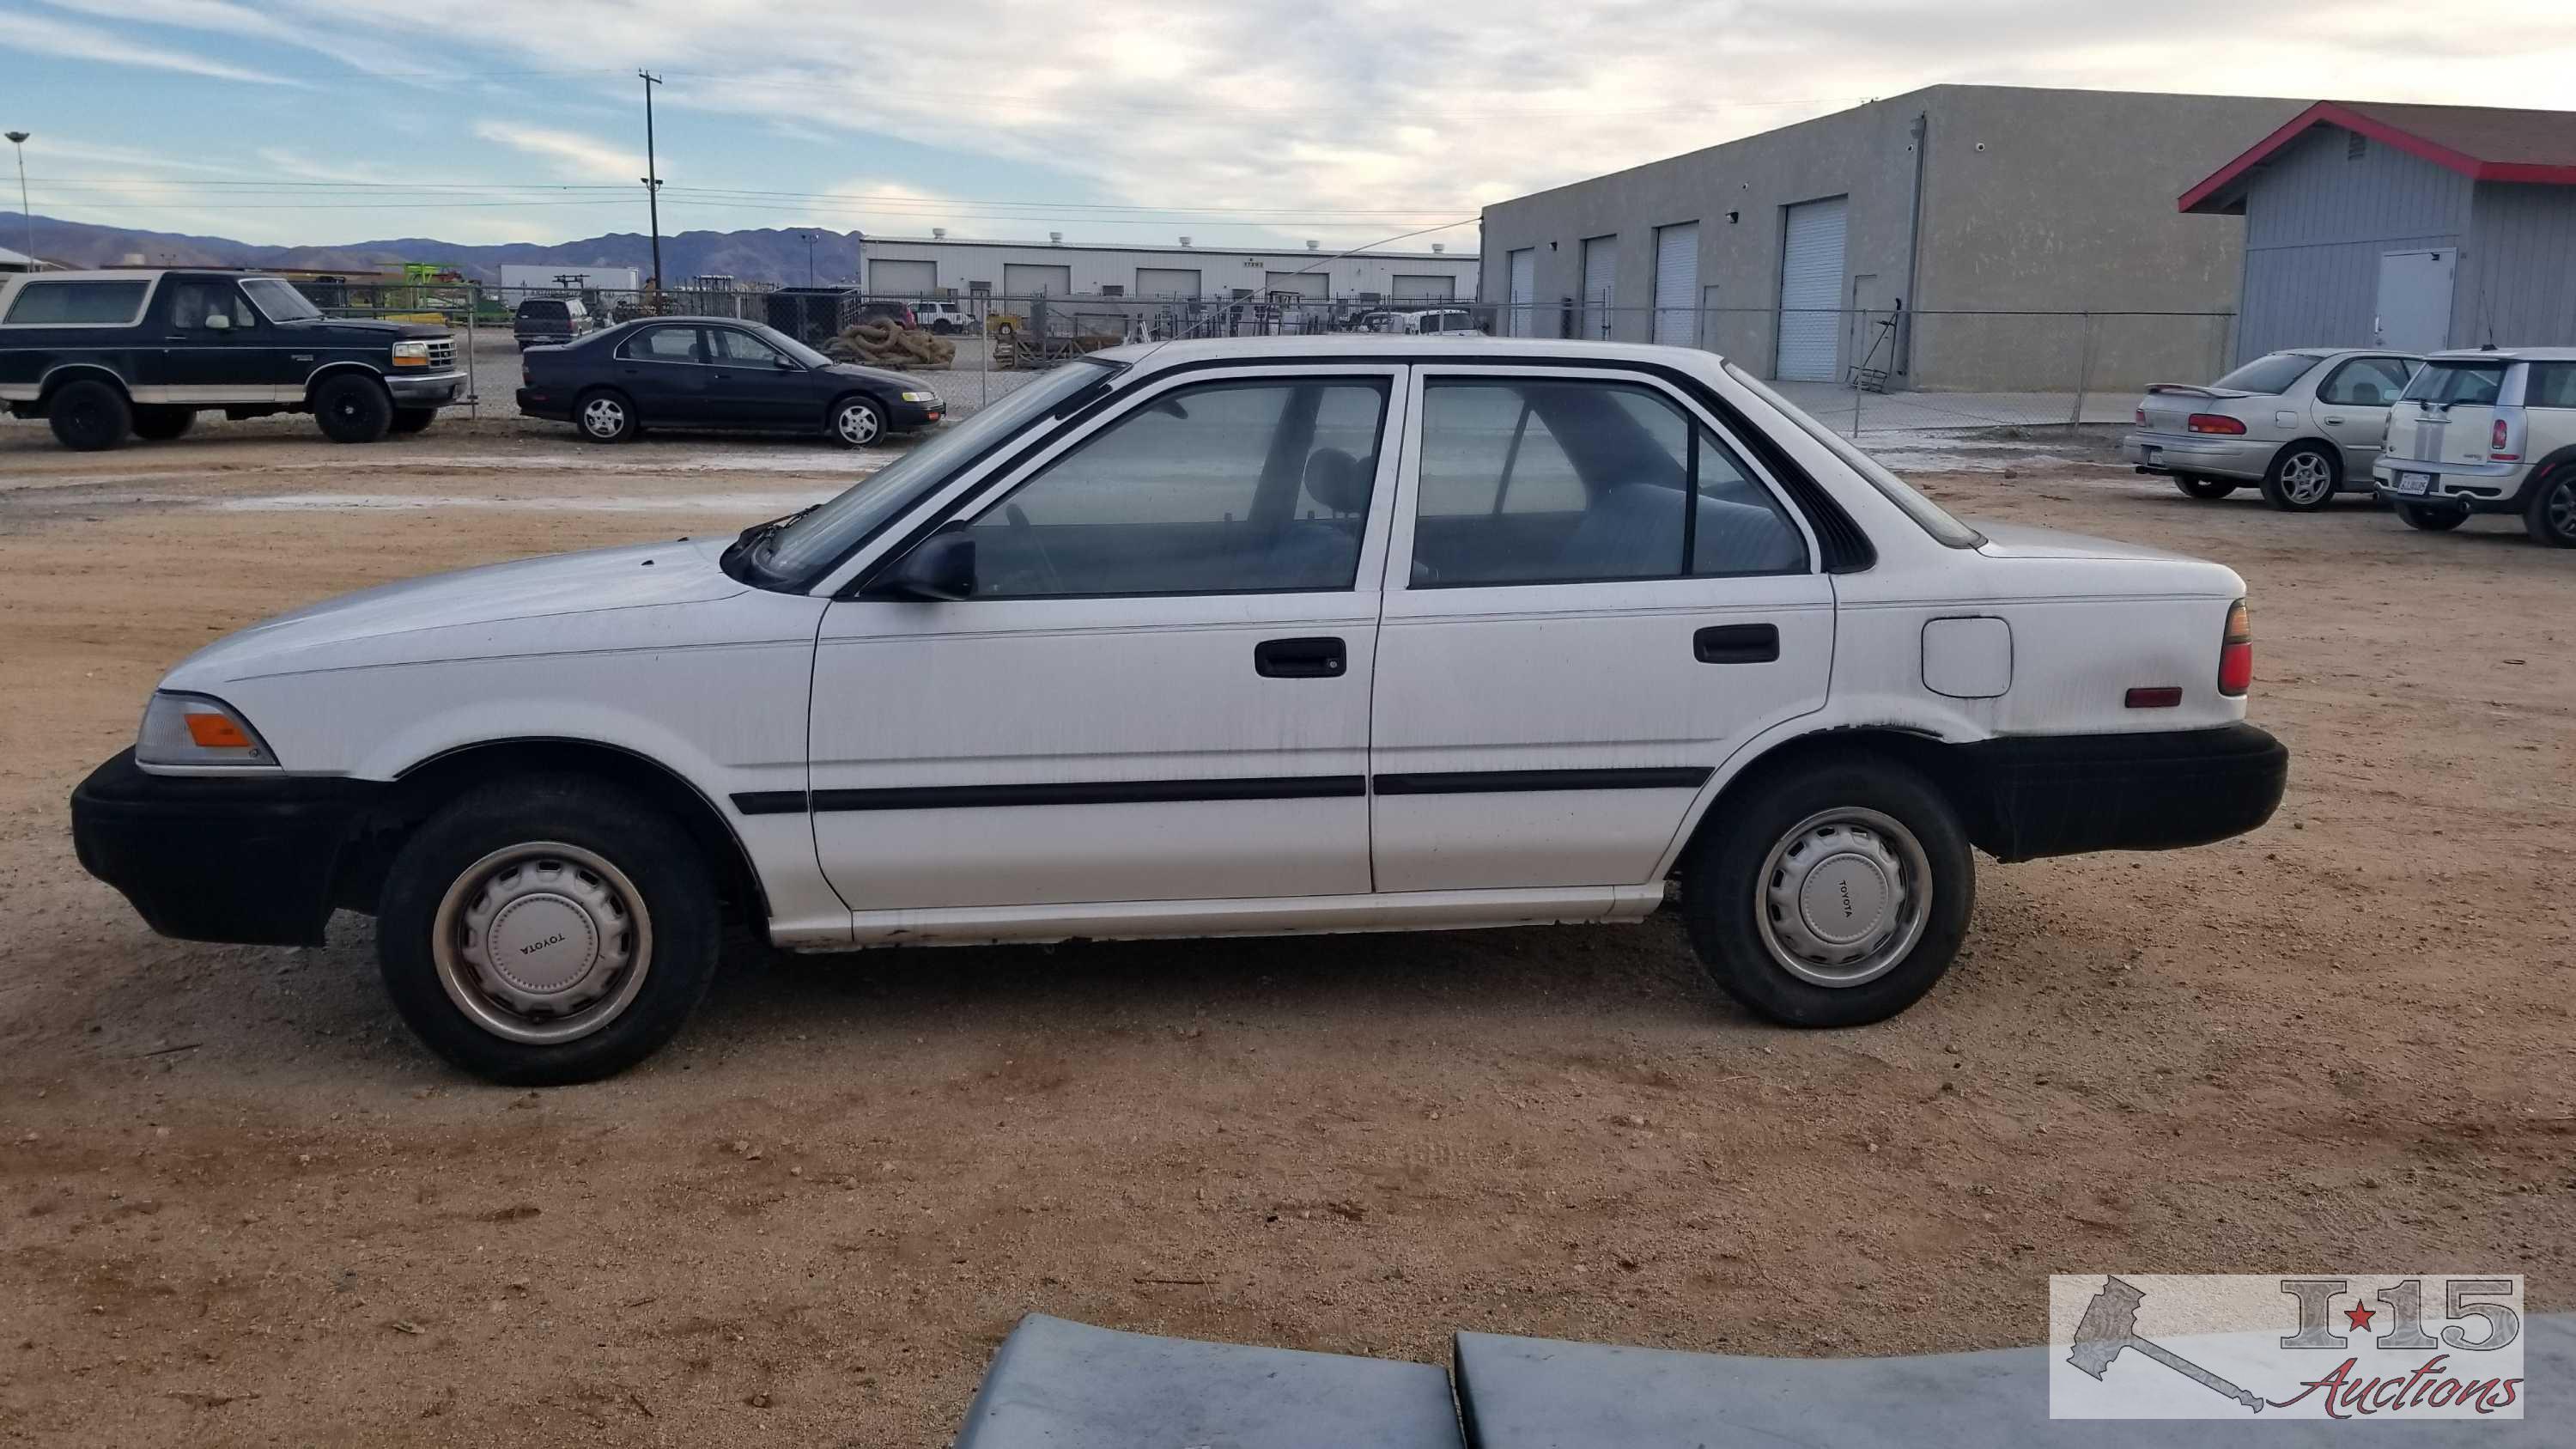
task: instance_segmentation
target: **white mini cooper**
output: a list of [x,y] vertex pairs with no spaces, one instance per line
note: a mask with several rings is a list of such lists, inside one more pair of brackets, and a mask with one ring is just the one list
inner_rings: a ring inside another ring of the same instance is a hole
[[2204,843],[2260,826],[2282,794],[2287,752],[2244,719],[2252,659],[2240,578],[2225,567],[2114,542],[1960,523],[1741,371],[1701,351],[1608,344],[1330,336],[1122,347],[1049,372],[830,501],[721,543],[684,541],[514,562],[372,590],[254,625],[181,662],[149,702],[135,747],[98,768],[72,797],[79,856],[166,935],[248,943],[317,943],[335,906],[373,913],[388,991],[425,1042],[467,1071],[520,1084],[598,1078],[668,1041],[709,985],[728,915],[789,949],[1639,921],[1677,892],[1695,948],[1721,986],[1764,1018],[1811,1027],[1874,1022],[1921,998],[1953,959],[1971,915],[1974,845],[1999,858]]

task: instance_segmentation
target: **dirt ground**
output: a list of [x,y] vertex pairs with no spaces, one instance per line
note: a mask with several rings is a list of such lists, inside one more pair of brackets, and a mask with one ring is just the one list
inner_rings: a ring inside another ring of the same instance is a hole
[[1127,1329],[1438,1361],[1456,1327],[1767,1355],[1882,1354],[2037,1342],[2050,1272],[2473,1269],[2526,1273],[2535,1310],[2576,1307],[2576,896],[2567,886],[2576,816],[2576,556],[2539,549],[2501,520],[2426,536],[2359,502],[2290,517],[2247,495],[2209,505],[2114,468],[2048,461],[1921,480],[1962,512],[2145,540],[2224,560],[2249,578],[2260,644],[2253,715],[2295,751],[2289,799],[2263,832],[2203,850],[1983,866],[1973,931],[1956,970],[1906,1017],[1868,1030],[1799,1034],[1756,1025],[1705,986],[1674,924],[1383,937],[920,952],[754,962],[725,980],[673,1050],[612,1083],[532,1094],[462,1079],[407,1038],[375,981],[369,922],[343,916],[321,950],[214,947],[159,939],[72,859],[65,797],[87,768],[125,745],[158,673],[201,642],[285,607],[399,576],[582,545],[730,530],[838,487],[861,462],[825,447],[671,441],[598,451],[538,429],[441,427],[419,439],[353,450],[257,428],[74,458],[28,426],[0,427],[0,897],[0,1435],[42,1443],[942,1444],[998,1341],[1032,1309]]

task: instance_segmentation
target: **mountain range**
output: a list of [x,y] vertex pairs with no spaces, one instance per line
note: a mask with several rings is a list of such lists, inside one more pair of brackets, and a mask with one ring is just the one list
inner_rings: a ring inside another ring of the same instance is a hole
[[[648,277],[652,269],[651,238],[639,233],[614,233],[556,244],[467,245],[416,236],[321,246],[258,245],[225,238],[136,230],[69,221],[38,214],[34,219],[34,251],[46,261],[73,267],[114,266],[138,257],[147,265],[260,267],[327,270],[374,270],[407,261],[452,266],[474,280],[496,283],[503,263],[580,267],[632,267]],[[691,231],[665,235],[660,242],[664,269],[675,284],[692,276],[721,272],[741,280],[801,285],[808,281],[808,234],[817,239],[811,250],[813,279],[825,282],[853,277],[860,234],[819,228],[761,229],[727,232]],[[0,245],[23,249],[26,223],[22,213],[0,210]]]

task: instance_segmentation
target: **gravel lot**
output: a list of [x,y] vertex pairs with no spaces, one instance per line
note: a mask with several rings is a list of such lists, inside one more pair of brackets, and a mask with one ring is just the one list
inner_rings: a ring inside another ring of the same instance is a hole
[[2576,819],[2576,563],[2493,519],[2431,537],[2357,502],[2290,517],[2245,496],[2213,506],[2114,468],[2051,461],[1921,479],[1964,512],[2146,540],[2225,560],[2250,578],[2259,639],[2254,715],[2294,749],[2290,798],[2266,831],[2202,851],[1985,866],[1969,949],[1944,986],[1895,1023],[1809,1035],[1756,1026],[1704,985],[1675,925],[744,960],[673,1049],[614,1083],[531,1094],[484,1087],[442,1068],[404,1036],[375,983],[369,923],[345,916],[321,950],[237,948],[160,940],[72,860],[64,798],[85,770],[126,743],[157,674],[198,643],[280,609],[389,578],[562,548],[733,529],[836,487],[868,459],[820,446],[674,440],[583,450],[558,431],[487,421],[362,450],[321,445],[301,419],[95,456],[60,453],[38,427],[0,426],[0,677],[11,707],[0,786],[0,1434],[43,1443],[944,1444],[1002,1334],[1030,1309],[1142,1330],[1437,1361],[1456,1326],[1768,1355],[1877,1354],[2036,1342],[2049,1272],[2477,1268],[2529,1274],[2532,1308],[2566,1310],[2576,1261],[2576,897],[2565,884]]

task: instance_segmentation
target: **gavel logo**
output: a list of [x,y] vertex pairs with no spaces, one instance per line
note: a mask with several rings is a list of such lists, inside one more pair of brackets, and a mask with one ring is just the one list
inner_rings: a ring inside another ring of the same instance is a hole
[[2267,1402],[2262,1397],[2244,1389],[2157,1344],[2134,1334],[2143,1290],[2115,1276],[2106,1276],[2103,1289],[2090,1300],[2072,1339],[2069,1363],[2097,1380],[2103,1379],[2108,1367],[2124,1350],[2133,1349],[2259,1414]]

